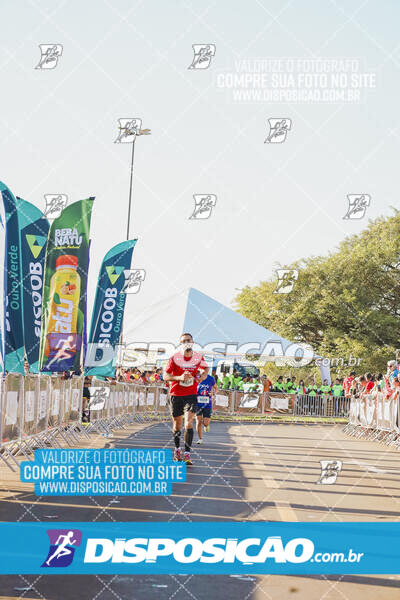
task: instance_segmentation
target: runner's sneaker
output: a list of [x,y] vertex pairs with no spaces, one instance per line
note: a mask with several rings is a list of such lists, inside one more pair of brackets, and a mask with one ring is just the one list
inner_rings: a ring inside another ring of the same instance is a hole
[[175,448],[173,458],[174,461],[181,461],[182,459],[181,449],[179,448]]
[[210,425],[209,425],[205,427],[204,426],[204,431],[208,433],[210,430]]
[[191,465],[193,464],[191,458],[190,459],[190,454],[189,452],[185,452],[184,455],[184,461],[187,465]]
[[203,441],[200,437],[197,441],[197,444],[202,444],[203,442]]

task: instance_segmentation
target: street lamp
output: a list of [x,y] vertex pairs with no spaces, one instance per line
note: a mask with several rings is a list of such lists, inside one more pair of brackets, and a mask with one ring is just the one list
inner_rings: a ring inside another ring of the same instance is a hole
[[130,220],[133,177],[134,153],[136,137],[142,135],[149,135],[152,131],[149,129],[141,129],[142,120],[138,118],[125,119],[118,119],[119,127],[119,133],[115,143],[132,143],[132,148],[130,174],[129,200],[128,204],[127,239],[129,241]]

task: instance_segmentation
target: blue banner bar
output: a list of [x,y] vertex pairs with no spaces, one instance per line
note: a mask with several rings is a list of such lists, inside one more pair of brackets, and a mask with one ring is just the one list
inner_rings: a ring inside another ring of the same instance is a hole
[[47,523],[0,523],[0,535],[3,542],[0,551],[0,574],[176,574],[180,573],[199,574],[398,574],[400,570],[400,523],[253,523],[179,522],[139,523],[133,522],[115,523],[59,522],[52,527]]
[[145,449],[68,449],[37,449],[35,453],[35,460],[23,461],[20,465],[20,477],[23,482],[34,483],[36,496],[74,496],[85,495],[89,496],[126,495],[172,495],[172,483],[186,481],[186,463],[173,461],[172,450],[168,449],[153,450]]

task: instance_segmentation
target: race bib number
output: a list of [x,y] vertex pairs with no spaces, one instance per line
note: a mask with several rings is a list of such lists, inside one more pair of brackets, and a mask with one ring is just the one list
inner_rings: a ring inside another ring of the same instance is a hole
[[197,400],[198,404],[208,404],[209,400],[209,397],[207,396],[197,396]]
[[180,382],[181,386],[188,387],[192,386],[194,382],[194,378],[192,377],[187,381],[182,381]]

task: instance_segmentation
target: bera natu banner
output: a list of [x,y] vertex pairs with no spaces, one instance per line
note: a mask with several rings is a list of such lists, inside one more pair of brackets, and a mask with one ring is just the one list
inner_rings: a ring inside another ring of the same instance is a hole
[[121,335],[126,298],[126,294],[122,292],[125,282],[124,271],[129,270],[131,266],[132,255],[137,239],[122,242],[111,248],[105,256],[100,270],[91,324],[85,371],[87,375],[115,376],[115,365],[114,354]]
[[58,218],[53,221],[50,229],[46,251],[45,272],[43,291],[43,309],[40,354],[40,370],[48,372],[80,371],[83,329],[86,300],[89,254],[89,237],[91,216],[94,198],[89,198],[73,203],[66,207]]

